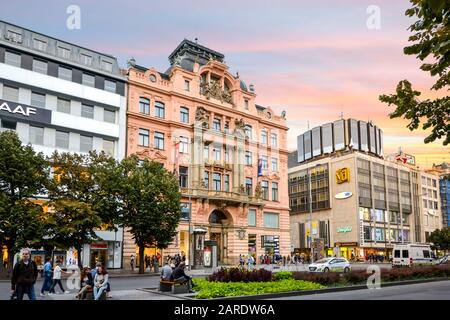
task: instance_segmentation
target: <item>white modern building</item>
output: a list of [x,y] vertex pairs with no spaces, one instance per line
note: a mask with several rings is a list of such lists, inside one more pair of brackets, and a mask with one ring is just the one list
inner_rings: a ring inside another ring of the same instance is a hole
[[[116,59],[112,56],[104,54],[44,35],[0,20],[0,130],[15,130],[24,144],[30,143],[36,151],[51,155],[54,151],[65,152],[87,153],[91,150],[103,150],[120,160],[125,156],[126,102],[125,88],[126,78],[122,76]],[[115,232],[97,231],[102,240],[84,247],[81,258],[84,265],[93,264],[99,260],[105,263],[108,268],[120,268],[122,259],[122,231]],[[58,257],[64,259],[64,264],[71,264],[79,258],[71,252],[58,252]],[[44,252],[34,252],[35,258],[39,263],[43,258]]]

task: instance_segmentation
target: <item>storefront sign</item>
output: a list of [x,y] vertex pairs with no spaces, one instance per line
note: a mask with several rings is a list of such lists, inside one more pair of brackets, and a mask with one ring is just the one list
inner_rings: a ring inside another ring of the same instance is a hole
[[95,243],[91,243],[90,248],[93,249],[108,249],[108,243],[106,242],[93,242]]
[[336,193],[335,198],[340,200],[341,199],[346,199],[352,196],[352,192],[342,192],[337,194]]
[[352,231],[352,227],[350,226],[345,226],[347,227],[343,227],[337,228],[337,232],[340,233],[345,233],[350,232]]
[[356,242],[336,242],[334,246],[337,247],[353,247],[358,246],[358,243]]
[[51,111],[46,109],[38,108],[13,102],[7,101],[0,99],[0,115],[2,115],[17,119],[25,120],[48,124],[51,123]]
[[350,182],[350,172],[349,168],[341,168],[336,171],[336,179],[338,184],[341,184],[345,182]]

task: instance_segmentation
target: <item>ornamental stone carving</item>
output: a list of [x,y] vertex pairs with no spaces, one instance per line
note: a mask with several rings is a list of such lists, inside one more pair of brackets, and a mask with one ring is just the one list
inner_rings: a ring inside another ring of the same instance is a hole
[[202,94],[208,99],[213,98],[221,101],[222,102],[226,102],[232,104],[232,98],[230,93],[224,91],[218,81],[214,81],[210,83],[201,83],[201,86],[200,84]]

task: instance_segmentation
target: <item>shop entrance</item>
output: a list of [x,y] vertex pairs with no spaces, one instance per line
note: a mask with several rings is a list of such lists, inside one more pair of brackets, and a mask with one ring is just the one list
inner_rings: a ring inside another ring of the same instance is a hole
[[91,267],[95,267],[97,263],[101,263],[102,265],[106,265],[107,261],[107,249],[91,249],[90,262]]
[[221,247],[222,247],[222,243],[221,238],[222,240],[222,234],[220,233],[210,233],[210,240],[215,241],[216,241],[217,245],[217,254],[218,260],[219,262],[223,262],[222,252]]
[[209,222],[209,240],[216,241],[217,245],[217,255],[219,263],[227,263],[228,256],[227,247],[228,242],[227,239],[227,233],[225,232],[226,228],[232,224],[232,220],[231,215],[227,212],[223,210],[219,210],[215,209],[210,215],[208,220]]

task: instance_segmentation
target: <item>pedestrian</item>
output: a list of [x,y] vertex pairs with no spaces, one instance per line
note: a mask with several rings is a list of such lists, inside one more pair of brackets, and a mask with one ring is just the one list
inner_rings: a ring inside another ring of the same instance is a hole
[[99,300],[103,292],[108,289],[108,282],[109,278],[108,273],[105,267],[102,265],[99,269],[94,279],[94,291],[93,289],[94,295],[94,300]]
[[173,270],[172,269],[169,265],[167,261],[166,260],[165,264],[161,270],[161,280],[169,281],[171,278]]
[[130,257],[130,261],[131,271],[134,272],[135,260],[135,256],[132,254]]
[[45,291],[49,291],[51,287],[52,283],[52,269],[51,258],[52,257],[48,256],[46,258],[46,263],[44,264],[43,271],[44,281],[42,286],[40,295],[43,296],[45,296]]
[[182,283],[187,283],[188,288],[189,292],[192,292],[191,289],[193,286],[190,276],[186,275],[184,270],[185,268],[185,263],[183,262],[181,262],[175,269],[173,272],[172,277],[175,282]]
[[145,270],[147,270],[150,266],[150,257],[147,255],[146,254],[144,259],[145,265]]
[[62,270],[60,264],[61,266],[61,261],[59,260],[56,261],[56,266],[54,267],[53,274],[53,282],[51,287],[49,291],[49,295],[55,294],[55,286],[58,284],[62,292],[68,294],[69,292],[64,289],[61,281],[61,277],[62,273],[69,273]]
[[239,256],[239,266],[242,267],[244,263],[243,257],[241,253]]
[[90,268],[85,266],[82,270],[80,277],[80,290],[77,295],[76,298],[82,300],[86,298],[86,294],[88,290],[94,287],[94,284]]
[[24,293],[28,295],[29,300],[36,300],[34,290],[34,285],[36,281],[38,274],[37,266],[35,262],[30,259],[31,255],[29,249],[22,249],[22,259],[14,266],[11,281],[11,295],[15,295],[18,300],[23,300]]

